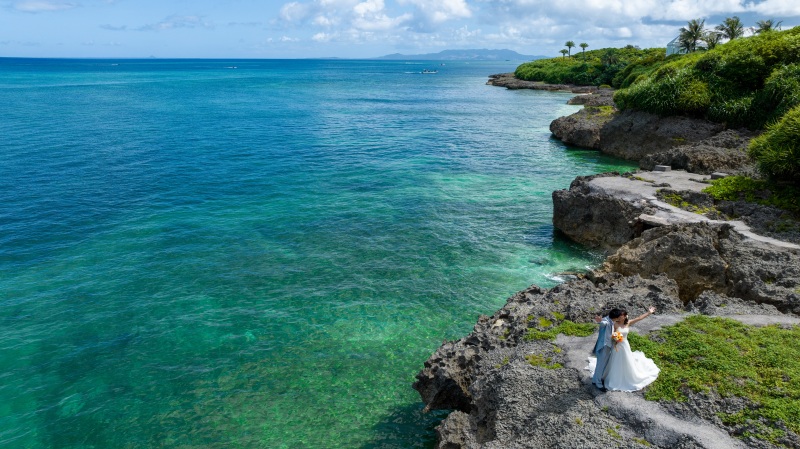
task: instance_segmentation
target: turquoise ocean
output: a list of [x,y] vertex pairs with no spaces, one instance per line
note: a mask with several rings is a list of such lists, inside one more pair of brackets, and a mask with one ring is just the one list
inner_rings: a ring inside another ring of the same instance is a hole
[[596,264],[600,257],[553,233],[551,191],[567,187],[574,176],[630,168],[631,164],[567,147],[550,137],[549,121],[578,109],[567,105],[568,93],[508,90],[485,85],[489,74],[513,71],[518,62],[423,62],[324,60],[96,60],[0,59],[0,448],[430,448],[443,412],[422,413],[423,405],[411,385],[426,359],[445,340],[466,336],[480,314],[492,314],[513,293],[534,284],[549,288],[560,282],[559,273]]

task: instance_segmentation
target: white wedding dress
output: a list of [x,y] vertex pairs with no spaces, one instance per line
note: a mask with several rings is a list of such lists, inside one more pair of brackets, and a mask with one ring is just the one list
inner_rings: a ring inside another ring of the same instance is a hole
[[[653,361],[645,356],[641,351],[632,352],[628,340],[629,327],[618,329],[624,335],[624,340],[613,345],[606,373],[604,384],[607,389],[628,392],[640,390],[657,379],[660,370]],[[588,369],[593,376],[596,364],[596,358],[590,356]]]

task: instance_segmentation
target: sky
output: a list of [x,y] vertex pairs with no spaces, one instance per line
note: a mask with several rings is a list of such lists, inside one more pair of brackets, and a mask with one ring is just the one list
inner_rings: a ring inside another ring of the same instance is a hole
[[395,53],[419,54],[462,49],[510,49],[525,55],[557,56],[567,40],[588,44],[588,49],[634,45],[642,47],[664,47],[690,19],[704,19],[707,26],[717,26],[724,18],[737,15],[747,27],[765,19],[781,20],[783,30],[800,24],[800,0],[364,0],[9,0],[0,0],[0,57],[131,58],[371,58]]

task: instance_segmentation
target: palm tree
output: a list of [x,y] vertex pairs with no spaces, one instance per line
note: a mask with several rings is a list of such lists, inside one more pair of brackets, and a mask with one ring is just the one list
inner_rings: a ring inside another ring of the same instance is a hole
[[742,37],[744,33],[744,29],[743,25],[738,16],[734,16],[725,19],[722,24],[718,25],[715,29],[721,33],[724,38],[731,40]]
[[702,40],[705,34],[704,20],[693,19],[687,23],[687,27],[680,28],[680,42],[682,47],[688,52],[693,52],[696,50],[698,41]]
[[780,26],[782,23],[782,21],[778,21],[776,24],[772,18],[767,20],[761,20],[757,21],[757,28],[755,32],[756,34],[760,34],[765,32],[769,32],[775,30],[780,30]]
[[723,34],[719,32],[715,31],[708,31],[704,36],[702,40],[706,43],[708,49],[711,50],[719,44],[723,36]]
[[619,62],[616,51],[614,49],[608,48],[601,58],[601,61],[604,65],[609,66],[616,64]]
[[578,45],[582,48],[583,58],[585,61],[585,50],[588,46],[588,44],[586,43],[581,43]]
[[575,43],[574,42],[570,40],[565,43],[565,45],[568,49],[568,53],[571,57],[571,48],[575,47]]
[[568,50],[564,49],[561,49],[560,52],[563,56],[564,57],[566,57],[568,53]]

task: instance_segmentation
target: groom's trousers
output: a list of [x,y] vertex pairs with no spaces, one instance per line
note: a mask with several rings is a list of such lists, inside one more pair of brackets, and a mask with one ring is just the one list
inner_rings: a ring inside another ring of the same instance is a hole
[[611,348],[605,345],[600,351],[596,352],[597,362],[596,361],[595,371],[592,380],[593,383],[599,387],[603,387],[603,379],[604,379],[608,369],[608,362],[610,358],[611,354]]

